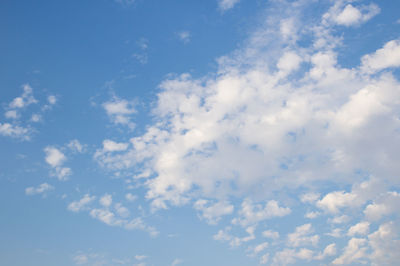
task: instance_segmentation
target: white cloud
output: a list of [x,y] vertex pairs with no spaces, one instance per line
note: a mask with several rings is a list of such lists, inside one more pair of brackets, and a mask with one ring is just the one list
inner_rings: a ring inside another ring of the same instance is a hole
[[264,242],[260,244],[256,246],[255,246],[253,250],[254,254],[257,254],[265,250],[269,245],[269,243],[268,242]]
[[42,120],[42,116],[38,114],[32,114],[31,119],[32,122],[38,122]]
[[138,197],[130,193],[127,193],[125,196],[126,200],[130,202],[135,201],[137,198]]
[[60,150],[52,146],[47,146],[44,150],[45,154],[46,152],[45,161],[53,168],[53,172],[52,175],[55,175],[59,180],[64,181],[68,179],[68,178],[72,173],[71,169],[67,167],[62,167],[67,158],[66,157]]
[[17,138],[19,138],[23,140],[28,140],[30,139],[29,132],[30,134],[30,130],[27,128],[22,127],[17,125],[15,125],[8,123],[0,123],[0,135],[12,137]]
[[57,97],[53,95],[51,95],[47,97],[48,103],[52,105],[56,104],[57,100]]
[[336,255],[337,251],[336,248],[336,244],[334,243],[327,245],[322,253],[321,253],[316,256],[315,257],[316,260],[322,260],[326,258],[327,257]]
[[372,265],[396,265],[400,260],[400,252],[399,254],[400,247],[399,232],[396,223],[392,222],[388,222],[379,226],[378,230],[368,236],[369,244],[373,251],[369,256],[372,262]]
[[274,239],[275,240],[279,238],[280,236],[278,232],[270,230],[265,230],[267,231],[262,232],[262,236],[268,238]]
[[35,188],[36,187],[29,187],[25,189],[25,194],[28,195],[32,195],[41,194],[45,193],[54,189],[54,187],[53,186],[48,184],[49,183],[44,183],[42,184]]
[[347,245],[342,255],[334,260],[332,263],[334,265],[343,265],[347,264],[364,262],[365,264],[365,260],[367,257],[367,249],[366,245],[367,243],[366,239],[358,238],[353,238],[349,240]]
[[347,235],[349,236],[353,236],[357,234],[358,235],[364,235],[368,234],[369,230],[370,223],[368,222],[361,222],[349,228]]
[[371,4],[367,6],[353,6],[352,4],[348,4],[344,6],[345,1],[337,1],[337,3],[331,8],[330,12],[325,14],[325,18],[330,18],[335,23],[339,25],[346,26],[352,26],[359,25],[369,20],[375,16],[380,13],[380,9],[376,4]]
[[140,261],[145,259],[148,257],[145,255],[135,255],[135,259]]
[[234,206],[225,201],[221,201],[214,203],[210,203],[209,201],[202,199],[198,200],[194,203],[194,208],[199,211],[201,212],[201,216],[210,224],[216,224],[221,218],[221,216],[227,215],[232,213],[234,209]]
[[19,115],[16,110],[10,110],[6,112],[5,115],[6,118],[16,119],[20,116]]
[[178,258],[176,260],[175,258],[171,264],[171,266],[175,266],[183,263],[183,260]]
[[108,194],[106,194],[102,197],[101,197],[99,201],[101,205],[105,207],[109,207],[112,203],[112,196]]
[[383,217],[394,213],[398,213],[400,210],[400,194],[396,192],[387,192],[380,197],[376,198],[374,202],[366,206],[365,210],[364,211],[365,216],[368,220],[375,221],[379,220]]
[[223,11],[225,11],[232,8],[237,4],[238,4],[240,0],[218,0],[218,4],[219,8]]
[[272,218],[285,216],[290,214],[291,212],[290,208],[286,207],[280,207],[277,201],[273,200],[268,201],[264,207],[260,204],[255,204],[249,199],[245,199],[243,202],[239,211],[239,218],[235,218],[232,222],[234,224],[239,224],[243,226],[247,226],[252,224],[256,224],[261,221]]
[[66,159],[65,155],[59,150],[57,148],[50,146],[49,146],[44,149],[44,150],[46,154],[45,161],[52,167],[57,167],[62,165]]
[[133,129],[135,125],[131,120],[131,115],[135,113],[136,113],[133,102],[118,98],[119,97],[114,97],[109,101],[102,104],[102,105],[110,119],[114,124],[127,126],[128,128]]
[[89,259],[87,255],[83,254],[79,254],[73,257],[73,259],[74,263],[78,265],[80,265],[88,263]]
[[103,151],[106,152],[123,151],[127,149],[129,144],[127,143],[118,143],[107,139],[103,141]]
[[366,55],[362,57],[362,64],[361,68],[367,72],[376,72],[380,70],[392,67],[400,67],[400,40],[393,40],[386,43],[382,48],[371,54]]
[[185,44],[189,43],[191,39],[191,35],[189,31],[182,31],[177,34],[179,39]]
[[304,224],[304,225],[296,227],[296,231],[288,235],[288,242],[289,246],[298,247],[298,246],[307,245],[311,245],[315,246],[318,244],[320,237],[317,235],[311,235],[314,231],[312,228],[311,224]]
[[86,145],[81,144],[78,139],[74,139],[70,141],[67,145],[68,148],[75,152],[82,153],[85,151],[86,147]]
[[10,108],[16,108],[14,109],[24,108],[32,104],[37,103],[37,101],[34,97],[33,95],[33,91],[32,87],[29,86],[31,85],[26,84],[24,85],[23,86],[23,93],[21,96],[14,98],[12,102],[9,105]]
[[89,194],[85,194],[81,200],[72,202],[68,205],[68,210],[75,212],[80,212],[78,211],[86,210],[87,206],[88,205],[95,200],[96,197],[94,196],[90,196]]

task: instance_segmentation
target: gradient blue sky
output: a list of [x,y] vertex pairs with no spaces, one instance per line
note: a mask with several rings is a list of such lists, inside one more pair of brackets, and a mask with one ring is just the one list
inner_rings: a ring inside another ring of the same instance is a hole
[[247,0],[167,1],[155,0],[33,1],[5,0],[0,2],[0,209],[0,265],[94,265],[395,265],[400,259],[400,155],[400,5],[397,1],[337,0]]

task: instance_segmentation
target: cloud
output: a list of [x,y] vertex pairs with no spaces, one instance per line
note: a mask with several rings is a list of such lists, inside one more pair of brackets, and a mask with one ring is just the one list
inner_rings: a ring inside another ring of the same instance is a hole
[[369,20],[375,16],[380,13],[380,9],[377,5],[373,4],[366,6],[362,6],[356,7],[351,4],[343,5],[346,1],[338,1],[331,9],[329,13],[325,14],[325,18],[331,18],[336,24],[344,26],[351,26],[358,25],[365,22]]
[[177,34],[179,39],[185,44],[189,43],[190,41],[191,35],[189,31],[182,31]]
[[24,140],[28,140],[30,139],[29,132],[30,134],[30,130],[27,128],[22,127],[17,125],[15,125],[8,123],[0,123],[0,135],[12,137],[17,138]]
[[360,263],[365,262],[366,255],[367,249],[366,245],[367,243],[366,239],[358,238],[353,238],[348,241],[348,243],[343,254],[332,262],[333,265],[341,265],[355,263]]
[[240,0],[218,0],[218,5],[220,10],[225,11],[231,9],[237,4],[238,4]]
[[35,188],[36,187],[29,187],[25,189],[25,194],[28,195],[32,195],[43,194],[54,189],[54,187],[53,186],[48,184],[49,183],[44,183],[42,184]]
[[78,201],[74,201],[69,204],[67,208],[68,208],[68,210],[75,212],[79,212],[86,209],[89,204],[94,201],[96,197],[94,196],[90,196],[89,194],[85,194],[82,199],[81,199]]
[[360,235],[365,235],[369,232],[369,228],[370,224],[369,222],[361,222],[349,228],[347,235],[349,236],[353,236],[357,234]]
[[[302,260],[330,260],[336,253],[344,239],[349,240],[342,253],[332,260],[336,264],[370,262],[368,233],[379,225],[380,218],[391,219],[397,216],[395,207],[398,185],[400,137],[399,103],[400,95],[398,78],[392,71],[398,66],[396,58],[398,39],[374,46],[376,51],[359,58],[361,63],[351,67],[344,67],[341,61],[344,56],[342,46],[347,44],[339,26],[358,26],[375,16],[379,9],[373,5],[363,5],[356,1],[332,1],[330,7],[320,7],[316,1],[273,1],[271,10],[265,12],[265,22],[235,51],[218,59],[217,71],[196,79],[187,73],[169,76],[160,83],[156,100],[151,111],[152,118],[143,133],[121,141],[113,140],[109,148],[103,143],[96,158],[103,166],[115,171],[126,171],[139,181],[152,210],[166,209],[172,206],[191,205],[207,223],[218,223],[223,214],[234,216],[230,224],[216,229],[215,240],[227,242],[230,246],[254,245],[259,229],[265,237],[271,238],[270,264],[283,265]],[[295,218],[300,213],[313,220],[314,225],[303,221],[286,235],[285,230],[265,231],[270,221],[291,214]],[[129,220],[117,218],[117,211],[111,207],[99,208],[93,216],[106,222],[126,227]],[[309,7],[321,16],[306,16]],[[332,236],[336,242],[331,244]]]
[[235,218],[231,223],[238,224],[243,226],[247,226],[252,224],[256,224],[261,221],[272,218],[285,216],[290,214],[291,212],[290,208],[286,207],[280,207],[277,201],[273,200],[268,201],[265,206],[259,204],[255,204],[249,199],[245,199],[242,204],[241,209],[239,212],[239,218]]
[[270,230],[265,230],[267,231],[262,232],[262,236],[268,238],[274,239],[278,239],[280,236],[278,232]]
[[362,62],[362,66],[361,67],[364,71],[373,73],[387,68],[400,67],[400,40],[393,40],[386,43],[383,47],[379,49],[375,52],[371,54],[366,55],[361,58]]
[[222,216],[230,214],[234,211],[234,206],[225,201],[221,201],[214,203],[209,203],[209,201],[202,199],[195,201],[194,208],[197,210],[201,212],[201,217],[205,219],[206,219],[207,223],[212,224],[216,224],[220,220]]
[[66,160],[67,159],[65,155],[58,149],[52,146],[48,146],[44,149],[45,155],[46,153],[45,160],[53,169],[53,171],[52,175],[56,176],[59,180],[64,181],[68,179],[68,178],[72,173],[71,169],[67,167],[62,166]]
[[314,231],[312,228],[311,224],[304,224],[304,225],[296,227],[296,231],[288,235],[288,242],[289,246],[298,247],[298,246],[307,245],[311,245],[315,246],[318,244],[320,237],[317,235],[309,235]]
[[70,141],[67,145],[68,148],[73,151],[78,153],[82,153],[85,152],[86,148],[86,145],[81,144],[78,139],[74,139]]
[[109,207],[112,203],[112,196],[108,194],[106,194],[102,197],[101,197],[99,201],[101,205],[105,207]]
[[32,86],[31,88],[29,84],[25,84],[24,86],[23,84],[23,93],[21,96],[14,98],[10,104],[9,105],[10,108],[17,109],[24,108],[32,104],[37,103],[37,101],[34,97],[33,95],[33,91]]
[[171,264],[171,266],[175,266],[183,263],[183,260],[178,258],[176,260],[175,258]]
[[136,113],[136,111],[134,107],[134,103],[117,97],[113,97],[110,101],[103,103],[102,105],[107,114],[112,122],[117,125],[122,125],[126,126],[131,129],[133,129],[135,125],[131,120],[131,115],[135,113]]

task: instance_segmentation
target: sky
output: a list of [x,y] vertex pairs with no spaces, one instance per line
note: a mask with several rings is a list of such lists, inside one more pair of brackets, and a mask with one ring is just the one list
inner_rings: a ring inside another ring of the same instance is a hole
[[135,266],[168,265],[238,265],[395,265],[400,259],[400,2],[389,0],[372,1],[366,0],[140,0],[50,1],[2,0],[0,6],[0,264],[13,266],[126,265]]

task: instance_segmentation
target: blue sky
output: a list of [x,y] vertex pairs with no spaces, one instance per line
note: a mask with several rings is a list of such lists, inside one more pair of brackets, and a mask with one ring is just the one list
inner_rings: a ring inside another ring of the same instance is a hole
[[400,260],[400,164],[400,35],[400,5],[397,1],[337,0],[269,0],[148,1],[144,0],[57,1],[6,1],[0,3],[0,73],[0,208],[0,265],[7,265],[363,265],[393,265]]

